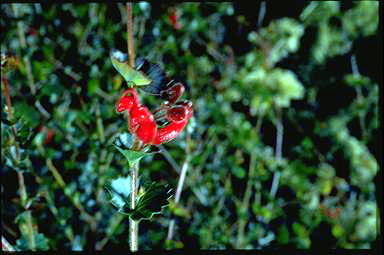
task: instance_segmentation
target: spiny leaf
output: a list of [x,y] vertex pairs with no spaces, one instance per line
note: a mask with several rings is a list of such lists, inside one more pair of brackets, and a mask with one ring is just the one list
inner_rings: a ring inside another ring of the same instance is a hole
[[143,219],[150,219],[153,215],[161,212],[162,208],[168,204],[168,200],[171,196],[170,195],[171,190],[167,186],[163,186],[159,184],[153,183],[145,188],[143,194],[137,198],[136,203],[137,204],[135,209],[131,209],[130,197],[131,193],[130,184],[130,176],[125,177],[120,177],[105,185],[106,190],[109,192],[110,198],[111,203],[117,208],[120,213],[130,216],[130,218],[136,221]]
[[170,195],[171,189],[168,188],[168,185],[164,186],[159,184],[153,183],[145,189],[143,194],[139,198],[135,209],[129,217],[134,220],[138,221],[142,219],[150,219],[155,214],[161,213],[162,208],[168,205],[168,199],[172,196]]

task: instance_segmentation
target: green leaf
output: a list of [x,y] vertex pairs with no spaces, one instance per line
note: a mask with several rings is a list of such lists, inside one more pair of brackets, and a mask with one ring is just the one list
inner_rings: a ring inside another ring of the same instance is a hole
[[[49,250],[48,239],[42,233],[38,233],[37,226],[35,223],[35,219],[32,218],[30,211],[27,211],[20,214],[16,217],[15,222],[19,224],[20,231],[22,236],[15,242],[19,250]],[[28,220],[32,221],[32,230],[30,227]]]
[[116,50],[112,50],[110,54],[111,60],[113,65],[116,69],[124,78],[127,82],[128,84],[132,82],[137,86],[143,86],[148,85],[151,83],[151,79],[141,72],[135,69],[129,65],[128,60],[127,54],[125,54],[120,51]]
[[119,211],[125,214],[129,214],[131,212],[130,205],[130,200],[131,186],[130,176],[126,176],[128,177],[122,177],[112,180],[111,183],[107,183],[105,186],[106,190],[109,192],[110,196],[110,200],[113,205],[119,209]]
[[130,216],[132,220],[138,221],[142,219],[149,219],[155,214],[161,213],[162,208],[169,204],[168,199],[172,196],[170,195],[171,189],[168,188],[168,185],[164,186],[159,184],[153,183],[144,189],[144,193],[138,198],[137,206]]
[[149,152],[145,151],[147,150],[141,151],[136,151],[128,149],[124,149],[115,144],[113,145],[125,156],[129,163],[130,167],[132,167],[132,164],[136,163],[142,158],[147,155],[151,155],[152,154],[160,152],[157,150]]
[[289,232],[287,226],[283,225],[278,229],[277,240],[278,240],[280,244],[285,244],[289,243]]
[[172,213],[177,216],[186,218],[190,218],[190,213],[187,209],[183,207],[178,204],[177,205],[174,201],[170,201],[169,204],[170,208],[169,208]]
[[232,165],[231,171],[236,177],[241,179],[245,177],[246,176],[246,172],[245,171],[242,167],[235,165],[233,167]]
[[111,203],[117,208],[120,213],[130,216],[130,218],[136,221],[143,219],[149,219],[155,214],[160,213],[162,208],[168,205],[168,200],[170,197],[171,188],[170,190],[167,185],[163,186],[159,184],[153,183],[144,188],[144,192],[137,198],[136,203],[136,209],[130,209],[131,204],[130,201],[131,189],[130,176],[126,177],[121,177],[113,180],[112,182],[105,185],[106,190],[109,192],[110,198]]
[[128,160],[130,167],[135,163],[137,162],[148,153],[145,152],[137,151],[135,151],[127,149],[123,149],[119,147],[116,145],[114,145],[126,158]]

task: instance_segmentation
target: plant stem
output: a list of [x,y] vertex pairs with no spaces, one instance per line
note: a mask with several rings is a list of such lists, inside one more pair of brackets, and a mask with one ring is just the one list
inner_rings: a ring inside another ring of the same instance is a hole
[[[188,168],[190,157],[190,150],[188,146],[190,139],[190,134],[187,128],[186,133],[186,157],[183,164],[181,169],[176,191],[175,198],[175,205],[177,206],[180,200],[183,187],[186,175]],[[172,219],[169,224],[168,232],[167,236],[167,240],[171,240],[173,239],[174,231],[175,221],[176,220]],[[169,155],[172,160],[174,159]]]
[[[188,163],[189,159],[186,159],[183,164],[177,186],[175,197],[175,203],[176,205],[179,203],[183,186],[185,179],[188,167]],[[174,231],[175,221],[173,218],[170,222],[168,230],[167,239],[167,240],[171,240],[173,239]]]
[[[137,183],[138,173],[139,161],[137,161],[131,164],[131,209],[135,209],[136,204],[137,190]],[[130,219],[130,247],[131,251],[137,251],[138,249],[138,235],[139,229],[138,222],[134,220]]]
[[[359,112],[358,117],[359,115],[359,123],[362,130],[362,138],[365,143],[367,141],[368,133],[365,125],[364,118],[365,120],[365,115],[363,112]],[[355,55],[353,54],[351,57],[351,64],[352,72],[354,76],[360,76]],[[364,99],[362,92],[361,87],[355,87],[355,90],[357,94],[357,98],[358,102],[362,102]]]
[[[31,64],[29,59],[27,55],[26,54],[23,58],[25,65],[27,73],[29,87],[30,87],[32,95],[35,95],[36,91],[36,89],[33,78]],[[23,49],[27,48],[24,30],[25,32],[25,30],[23,21],[19,20],[17,25],[18,29],[19,43],[22,49]],[[19,16],[19,4],[14,4],[12,5],[15,16],[17,19]]]
[[135,56],[134,47],[133,28],[133,21],[132,6],[132,2],[128,2],[127,5],[127,16],[128,14],[127,21],[127,30],[128,34],[127,38],[128,50],[129,63],[131,67],[134,67],[134,62]]
[[[132,2],[127,2],[127,39],[128,53],[129,63],[131,67],[134,67],[134,61],[135,57],[134,48],[133,25]],[[137,190],[137,181],[138,177],[139,159],[131,164],[131,173],[130,171],[131,179],[131,209],[135,209],[136,204]],[[138,246],[139,222],[134,220],[130,219],[130,247],[131,251],[138,251]],[[140,143],[136,138],[132,150],[140,150]]]
[[[29,242],[28,244],[31,248],[32,251],[36,250],[36,245],[33,227],[32,222],[32,218],[31,211],[27,209],[26,213],[27,217],[26,219],[27,223],[28,238]],[[28,197],[26,190],[24,177],[22,172],[20,170],[16,172],[18,177],[19,190],[20,200],[22,205],[26,210],[26,204]],[[10,119],[13,120],[12,107],[11,103],[11,99],[9,91],[9,86],[7,78],[5,73],[2,73],[2,81],[4,85],[4,92],[6,99],[7,108],[8,114]],[[17,142],[16,135],[16,129],[14,124],[12,130],[14,136],[15,156],[16,165],[20,164],[19,163],[19,146]]]
[[249,209],[249,205],[252,193],[252,182],[254,181],[256,166],[255,168],[255,163],[256,151],[251,152],[251,157],[249,169],[248,178],[244,195],[243,201],[241,202],[239,212],[240,212],[239,219],[238,229],[237,242],[236,244],[239,249],[245,248],[245,228],[248,221],[247,220],[247,214]]
[[104,247],[108,242],[110,238],[115,232],[125,217],[125,215],[118,213],[114,215],[115,216],[111,219],[110,220],[109,225],[107,231],[107,235],[100,241],[95,244],[95,250],[102,250]]
[[[8,115],[10,121],[13,121],[13,116],[11,100],[9,89],[8,78],[7,80],[6,74],[2,72],[2,82],[4,86],[4,94],[6,98],[6,102]],[[16,130],[15,125],[12,125],[12,132],[14,137],[15,153],[16,162],[18,163],[19,159],[19,148],[18,144],[16,140]]]
[[261,27],[262,25],[263,20],[265,15],[266,9],[266,1],[262,1],[260,5],[260,9],[258,19],[258,27]]
[[[283,136],[284,128],[282,122],[281,109],[277,106],[276,113],[276,130],[277,128],[276,143],[275,154],[276,160],[280,160],[282,156],[282,150]],[[273,178],[270,194],[273,198],[275,196],[278,188],[279,183],[280,173],[279,171],[275,171]]]
[[70,194],[65,187],[66,187],[66,185],[62,177],[57,169],[54,165],[51,159],[47,159],[46,162],[48,169],[52,174],[53,175],[55,180],[63,191],[64,191],[64,193],[69,199],[75,207],[79,210],[81,214],[79,214],[83,217],[84,221],[88,223],[93,231],[95,231],[97,226],[97,222],[96,221],[91,215],[86,212],[79,200],[74,198],[74,194]]

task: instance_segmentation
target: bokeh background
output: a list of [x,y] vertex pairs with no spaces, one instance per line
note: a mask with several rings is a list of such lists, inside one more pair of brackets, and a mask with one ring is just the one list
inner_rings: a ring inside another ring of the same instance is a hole
[[[200,248],[206,249],[305,248],[375,248],[379,244],[382,175],[381,167],[382,150],[379,115],[379,86],[382,82],[382,40],[379,35],[379,3],[375,1],[333,2],[285,1],[249,3],[133,3],[135,53],[163,67],[167,74],[184,83],[188,89],[183,97],[194,102],[194,114],[187,128],[179,138],[161,147],[162,152],[143,159],[140,165],[140,179],[169,185],[175,191],[181,167],[186,164],[188,168],[179,204],[172,202],[157,216],[140,222],[140,249]],[[129,175],[126,159],[111,145],[117,137],[125,137],[128,131],[126,119],[115,112],[115,103],[126,87],[121,77],[111,64],[109,52],[114,48],[127,52],[126,6],[122,3],[101,4],[97,3],[81,4],[62,3],[53,5],[41,4],[1,4],[1,52],[2,56],[1,115],[1,234],[15,250],[74,250],[129,249],[129,220],[110,203],[104,185],[115,178]],[[151,110],[159,104],[155,97],[141,93],[142,99]],[[166,240],[171,219],[175,222],[174,236]],[[8,83],[11,107],[6,106],[6,83]]]

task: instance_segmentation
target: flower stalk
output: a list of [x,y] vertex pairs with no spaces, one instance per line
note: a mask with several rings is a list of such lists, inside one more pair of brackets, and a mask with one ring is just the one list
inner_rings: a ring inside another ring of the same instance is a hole
[[[134,68],[134,62],[135,56],[134,50],[133,19],[132,6],[132,2],[127,2],[127,37],[128,53],[129,63],[132,68]],[[130,171],[131,179],[131,209],[135,209],[136,204],[137,190],[137,182],[138,176],[139,160],[136,161],[131,164],[131,173]],[[130,251],[138,251],[138,244],[139,224],[137,221],[130,219]],[[140,146],[139,140],[135,139],[134,147],[133,150],[138,150]]]

